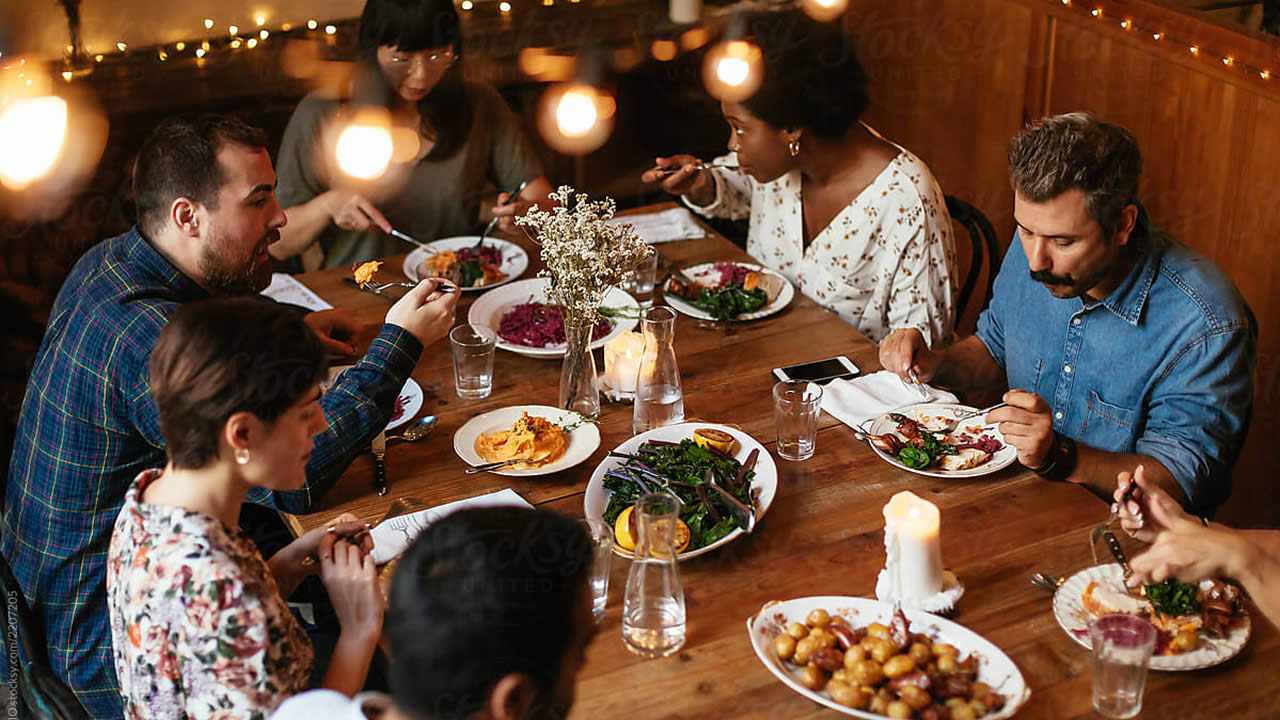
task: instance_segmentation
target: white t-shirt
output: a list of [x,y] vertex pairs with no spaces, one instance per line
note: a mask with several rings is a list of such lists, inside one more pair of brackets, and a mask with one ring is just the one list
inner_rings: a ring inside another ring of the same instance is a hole
[[[895,329],[914,327],[920,330],[932,348],[950,341],[955,321],[955,251],[951,222],[942,192],[925,163],[899,146],[899,153],[867,188],[854,198],[806,248],[802,247],[803,232],[802,177],[797,169],[769,183],[760,183],[738,170],[712,169],[717,198],[708,206],[698,206],[685,197],[686,204],[704,216],[750,219],[746,251],[755,259],[799,286],[803,293],[878,343]],[[737,166],[736,152],[716,159],[715,163]]]
[[385,694],[373,692],[362,693],[351,699],[341,693],[326,689],[315,689],[294,696],[280,705],[269,720],[374,720],[383,716],[392,706],[391,698]]

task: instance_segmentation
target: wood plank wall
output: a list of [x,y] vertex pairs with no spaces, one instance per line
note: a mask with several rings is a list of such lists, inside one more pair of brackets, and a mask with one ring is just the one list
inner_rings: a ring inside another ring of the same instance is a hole
[[[1219,518],[1242,525],[1280,525],[1280,504],[1273,479],[1280,456],[1274,438],[1280,428],[1280,285],[1271,277],[1280,266],[1280,78],[1280,43],[1242,35],[1139,1],[1090,3],[1103,11],[1100,19],[1076,6],[1040,0],[901,0],[890,2],[852,2],[846,21],[873,82],[871,124],[927,161],[947,193],[969,200],[991,218],[1005,248],[1012,238],[1012,194],[1008,187],[1005,151],[1008,141],[1026,121],[1048,114],[1083,110],[1125,126],[1137,136],[1145,158],[1142,198],[1156,222],[1194,249],[1210,257],[1232,277],[1257,315],[1260,330],[1256,404],[1250,437],[1235,474],[1235,492]],[[1141,27],[1159,28],[1166,42],[1120,26],[1124,18]],[[1240,62],[1272,71],[1270,80],[1241,69]],[[1195,56],[1171,37],[1198,43],[1204,50]],[[1236,65],[1224,65],[1222,55],[1232,56]]]

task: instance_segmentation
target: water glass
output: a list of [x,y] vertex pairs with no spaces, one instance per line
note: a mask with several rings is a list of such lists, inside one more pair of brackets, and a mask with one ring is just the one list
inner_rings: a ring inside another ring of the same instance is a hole
[[681,502],[671,494],[645,494],[638,498],[632,511],[637,523],[637,543],[629,573],[623,604],[622,631],[625,646],[632,652],[647,658],[665,657],[679,651],[686,639],[686,606],[676,558],[675,532]]
[[651,307],[656,281],[658,256],[655,250],[644,260],[639,263],[634,269],[634,274],[631,279],[627,281],[625,289],[632,294],[642,307]]
[[1136,717],[1141,711],[1148,662],[1152,655],[1156,629],[1144,619],[1128,615],[1114,614],[1095,619],[1088,625],[1092,646],[1093,706],[1098,713],[1109,718],[1122,719]]
[[601,521],[583,520],[582,524],[592,541],[593,551],[593,559],[589,574],[589,578],[593,601],[592,614],[596,623],[602,622],[606,613],[607,598],[613,551],[613,534],[609,526]]
[[818,384],[801,380],[791,380],[777,383],[773,389],[775,423],[777,435],[777,455],[783,459],[797,461],[806,460],[814,454],[816,442],[817,426],[823,389]]
[[459,397],[471,399],[485,398],[491,394],[496,335],[494,330],[486,326],[465,324],[453,328],[449,335],[451,343],[456,391]]

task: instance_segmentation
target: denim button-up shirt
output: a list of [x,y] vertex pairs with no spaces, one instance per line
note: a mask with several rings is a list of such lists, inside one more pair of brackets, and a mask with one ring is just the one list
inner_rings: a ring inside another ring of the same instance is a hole
[[1253,401],[1253,372],[1256,355],[1256,329],[1251,312],[1229,278],[1207,259],[1156,231],[1148,231],[1144,218],[1133,239],[1143,245],[1143,254],[1122,284],[1101,302],[1056,298],[1030,277],[1028,261],[1016,233],[997,278],[992,303],[979,319],[977,334],[996,362],[1005,370],[1009,387],[1035,392],[1051,407],[1054,429],[1089,447],[1112,452],[1136,453],[1153,457],[1168,469],[1190,498],[1192,507],[1205,512],[1222,503],[1230,492],[1230,470],[1243,443]]

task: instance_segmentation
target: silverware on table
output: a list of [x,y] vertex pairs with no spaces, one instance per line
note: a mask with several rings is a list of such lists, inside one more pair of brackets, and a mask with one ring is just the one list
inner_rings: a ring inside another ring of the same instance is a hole
[[1031,583],[1044,589],[1054,592],[1065,582],[1065,576],[1057,576],[1039,572],[1032,575],[1030,578]]
[[375,465],[375,474],[373,484],[373,488],[379,496],[384,496],[387,492],[387,483],[384,460],[386,451],[386,442],[385,431],[380,431],[373,439],[371,445],[371,451],[374,457]]
[[947,434],[956,430],[962,423],[972,419],[986,415],[996,409],[1007,406],[1007,403],[1002,402],[986,408],[963,414],[953,420],[945,426],[936,431],[931,432],[943,434]]
[[705,484],[717,492],[731,515],[735,517],[748,534],[753,533],[756,523],[756,516],[754,508],[743,503],[717,483],[713,472],[709,468],[704,475]]
[[406,442],[415,442],[425,437],[433,431],[438,421],[437,417],[433,415],[427,415],[412,424],[401,433],[387,436],[385,440],[402,440]]

